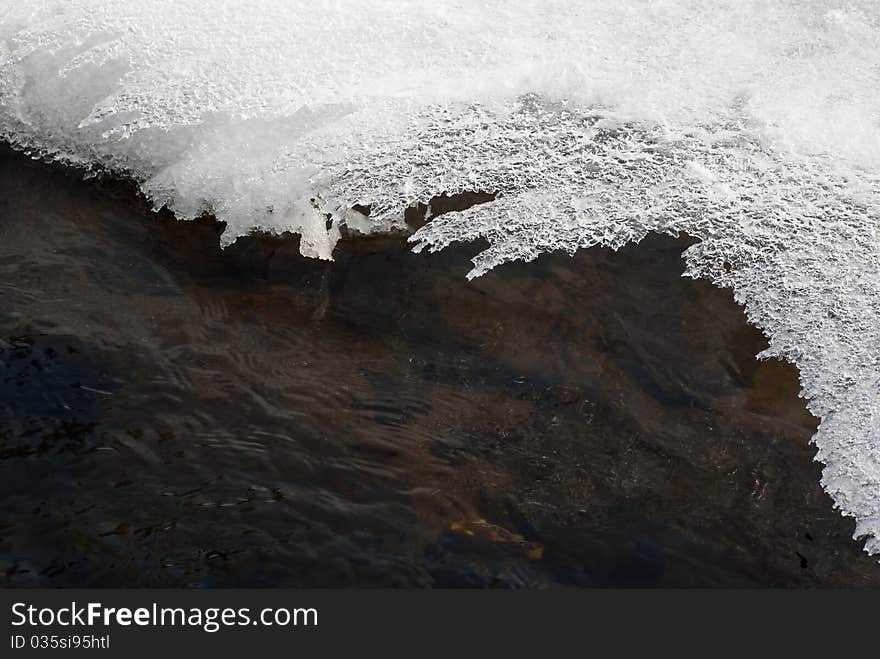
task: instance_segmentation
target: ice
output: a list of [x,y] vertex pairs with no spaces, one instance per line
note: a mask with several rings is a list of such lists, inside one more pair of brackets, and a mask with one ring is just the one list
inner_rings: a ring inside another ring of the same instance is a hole
[[[486,238],[490,246],[474,260],[473,277],[509,261],[600,244],[617,248],[652,231],[690,233],[702,241],[686,252],[687,274],[730,287],[750,318],[771,340],[766,355],[789,359],[800,368],[803,394],[821,423],[814,440],[824,468],[823,485],[843,513],[854,517],[868,552],[880,551],[880,2],[863,1],[663,0],[356,2],[256,0],[0,0],[0,137],[25,150],[91,170],[107,170],[135,178],[156,207],[167,206],[183,220],[210,212],[225,222],[224,245],[254,230],[301,233],[304,255],[329,259],[343,224],[362,233],[403,228],[403,209],[443,193],[496,192],[495,201],[438,217],[411,237],[416,250],[441,249],[452,242]],[[369,218],[351,209],[369,206]]]

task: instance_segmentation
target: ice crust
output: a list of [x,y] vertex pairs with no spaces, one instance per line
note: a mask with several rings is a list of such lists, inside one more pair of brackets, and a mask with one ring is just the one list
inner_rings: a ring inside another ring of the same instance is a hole
[[[226,222],[225,245],[255,229],[300,232],[303,254],[329,259],[342,224],[365,233],[403,228],[403,209],[446,192],[496,192],[496,201],[438,217],[410,237],[416,249],[438,250],[453,242],[485,238],[491,246],[474,260],[473,277],[509,261],[600,244],[617,248],[650,232],[688,233],[702,240],[686,252],[687,274],[730,287],[750,318],[771,340],[766,355],[788,359],[798,365],[809,409],[822,420],[814,440],[824,467],[822,483],[842,512],[855,518],[867,552],[880,553],[880,11],[877,1],[561,1],[306,2],[258,0],[0,0],[0,138],[26,150],[95,171],[107,170],[134,177],[157,208],[165,205],[183,220],[209,212]],[[369,206],[368,219],[351,208]]]

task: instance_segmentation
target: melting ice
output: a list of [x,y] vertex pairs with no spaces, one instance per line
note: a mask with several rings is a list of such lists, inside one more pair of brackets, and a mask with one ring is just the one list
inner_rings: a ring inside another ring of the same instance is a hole
[[[687,274],[730,287],[750,318],[771,340],[766,355],[789,359],[799,367],[810,410],[822,419],[815,440],[824,469],[822,483],[841,511],[857,519],[856,533],[870,553],[880,553],[880,6],[876,1],[646,0],[322,1],[264,0],[0,0],[0,137],[20,148],[90,170],[107,170],[133,177],[157,207],[167,206],[182,220],[210,212],[226,223],[225,244],[253,230],[301,233],[303,254],[328,259],[343,223],[363,232],[401,228],[404,208],[446,192],[496,192],[496,201],[437,218],[411,237],[416,249],[440,249],[452,242],[485,237],[491,246],[474,261],[473,277],[509,260],[600,244],[618,247],[651,231],[691,233],[702,241],[686,252]],[[369,218],[351,209],[369,206]]]

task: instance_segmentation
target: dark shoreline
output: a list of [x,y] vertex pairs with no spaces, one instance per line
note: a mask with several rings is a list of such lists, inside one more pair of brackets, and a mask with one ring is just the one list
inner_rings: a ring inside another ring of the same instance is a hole
[[438,254],[413,255],[402,236],[344,239],[330,264],[301,258],[296,237],[249,236],[223,252],[217,244],[222,225],[207,217],[187,224],[154,212],[127,182],[107,178],[84,183],[62,167],[41,164],[0,149],[0,375],[1,568],[7,586],[880,586],[880,567],[851,538],[853,521],[840,517],[818,484],[820,469],[809,441],[816,424],[798,397],[797,370],[789,364],[753,359],[766,344],[725,290],[680,277],[686,238],[653,237],[615,253],[601,248],[503,266],[471,283],[464,279],[479,245],[456,245]]

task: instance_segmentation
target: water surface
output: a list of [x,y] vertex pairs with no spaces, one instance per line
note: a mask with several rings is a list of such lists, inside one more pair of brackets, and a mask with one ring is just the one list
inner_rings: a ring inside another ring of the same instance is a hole
[[821,487],[810,439],[817,423],[797,397],[797,371],[787,364],[753,359],[767,343],[746,321],[728,292],[682,277],[681,252],[691,240],[654,237],[615,253],[599,248],[500,267],[472,283],[463,278],[480,244],[416,256],[398,236],[342,241],[331,264],[300,258],[295,240],[248,239],[222,253],[217,246],[218,226],[209,220],[185,223],[147,212],[123,187],[77,180],[4,151],[0,165],[0,565],[6,586],[859,586],[880,584],[880,567],[851,538],[853,522],[838,515]]

